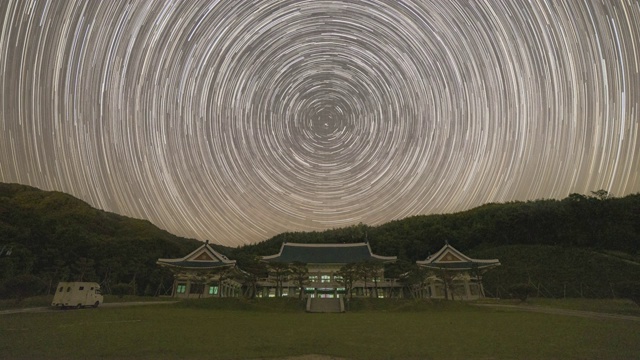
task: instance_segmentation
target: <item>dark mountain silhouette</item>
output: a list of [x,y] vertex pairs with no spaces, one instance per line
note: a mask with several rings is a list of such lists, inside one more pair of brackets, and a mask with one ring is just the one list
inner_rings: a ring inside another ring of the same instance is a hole
[[[314,243],[369,242],[375,254],[399,256],[398,264],[390,265],[387,273],[392,276],[408,271],[416,260],[422,260],[448,242],[462,251],[479,258],[499,258],[503,265],[485,275],[485,286],[491,294],[503,296],[511,284],[525,282],[534,285],[541,296],[570,296],[603,297],[614,296],[613,283],[640,278],[640,193],[616,199],[599,190],[590,196],[573,194],[562,200],[542,200],[485,205],[456,214],[416,216],[376,226],[358,225],[319,232],[291,232],[280,234],[262,242],[237,248],[214,245],[217,250],[231,258],[245,259],[250,255],[267,255],[277,253],[283,241]],[[154,264],[159,257],[181,257],[202,244],[197,240],[178,237],[156,227],[148,221],[130,218],[96,209],[66,193],[45,191],[24,185],[0,183],[0,284],[8,279],[27,274],[37,277],[46,289],[60,280],[89,280],[101,282],[107,291],[112,284],[127,283],[139,294],[155,295],[171,285],[171,274]]]

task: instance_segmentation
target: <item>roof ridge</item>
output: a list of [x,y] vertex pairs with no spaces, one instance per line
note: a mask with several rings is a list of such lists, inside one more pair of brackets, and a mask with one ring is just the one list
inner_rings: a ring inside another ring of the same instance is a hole
[[301,247],[350,247],[363,246],[367,246],[368,243],[364,242],[352,243],[297,243],[287,242],[282,244],[286,246]]

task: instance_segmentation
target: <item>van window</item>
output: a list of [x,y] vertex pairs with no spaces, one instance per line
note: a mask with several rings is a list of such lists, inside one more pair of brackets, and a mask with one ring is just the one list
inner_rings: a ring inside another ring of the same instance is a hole
[[80,290],[84,290],[84,286],[80,286],[79,289]]

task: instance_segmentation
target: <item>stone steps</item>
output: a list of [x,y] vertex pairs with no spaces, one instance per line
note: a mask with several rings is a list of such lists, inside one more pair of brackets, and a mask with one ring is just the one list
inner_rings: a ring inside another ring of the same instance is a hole
[[337,313],[344,312],[344,306],[342,298],[307,298],[307,312],[320,313]]

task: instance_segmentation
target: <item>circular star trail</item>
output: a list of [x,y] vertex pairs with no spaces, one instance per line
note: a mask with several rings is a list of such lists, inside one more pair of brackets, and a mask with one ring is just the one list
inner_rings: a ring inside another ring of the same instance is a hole
[[619,196],[640,191],[640,1],[605,1],[483,0],[473,1],[325,1],[48,1],[6,0],[0,3],[0,129],[0,181],[21,183],[70,193],[101,209],[148,220],[176,234],[233,246],[259,241],[284,231],[319,230],[361,223],[373,225],[413,215],[460,211],[489,202],[551,198],[605,189]]

